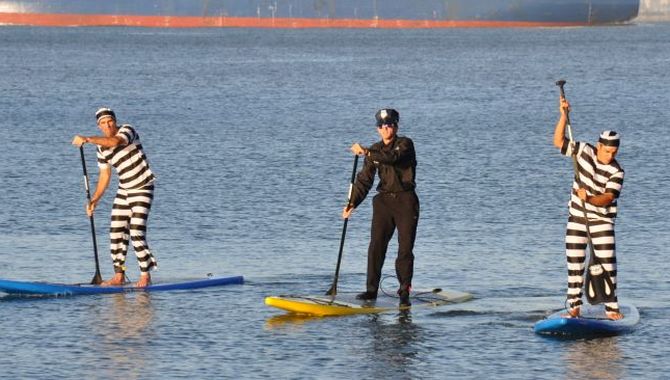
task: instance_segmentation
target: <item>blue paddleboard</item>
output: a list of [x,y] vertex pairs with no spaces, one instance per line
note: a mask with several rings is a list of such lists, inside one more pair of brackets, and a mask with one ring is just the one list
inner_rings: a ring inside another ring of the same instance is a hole
[[145,291],[149,292],[158,291],[185,290],[234,284],[243,284],[243,276],[236,276],[234,277],[208,278],[200,280],[189,281],[173,283],[163,283],[155,284],[142,288],[135,287],[131,284],[124,286],[103,286],[84,284],[65,284],[41,282],[33,282],[17,281],[0,279],[0,292],[16,295],[49,296],[60,296],[81,295],[106,294]]
[[616,335],[630,332],[634,330],[640,319],[639,312],[635,306],[628,304],[619,304],[620,310],[623,314],[625,318],[618,320],[611,320],[606,317],[605,312],[604,305],[581,305],[581,316],[577,318],[567,318],[562,315],[568,314],[566,310],[559,311],[536,323],[534,327],[535,333],[541,334],[578,337],[583,336]]

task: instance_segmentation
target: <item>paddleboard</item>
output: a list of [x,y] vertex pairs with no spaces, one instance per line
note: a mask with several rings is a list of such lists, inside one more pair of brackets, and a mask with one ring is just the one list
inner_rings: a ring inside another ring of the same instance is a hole
[[17,281],[0,279],[0,292],[4,292],[12,295],[35,296],[62,296],[83,295],[106,294],[145,291],[147,292],[196,289],[208,287],[219,286],[234,284],[243,284],[243,276],[236,276],[234,277],[208,278],[199,280],[171,283],[157,283],[146,287],[140,288],[136,287],[131,284],[124,286],[104,286],[84,284],[66,284],[42,282],[33,282]]
[[328,316],[339,316],[361,314],[372,314],[403,310],[418,307],[437,306],[468,301],[472,298],[472,294],[456,291],[436,289],[437,290],[413,290],[410,295],[411,307],[400,307],[398,298],[379,294],[377,300],[369,301],[357,300],[354,293],[338,293],[334,300],[329,296],[324,295],[306,296],[293,295],[268,297],[264,300],[266,305],[281,309],[291,313],[323,317]]
[[619,320],[611,320],[606,317],[604,305],[581,305],[581,316],[577,318],[568,318],[563,316],[568,313],[565,309],[550,315],[546,318],[536,323],[534,327],[535,333],[540,334],[580,337],[594,336],[615,335],[626,333],[633,331],[638,323],[640,318],[637,308],[633,305],[619,303],[620,311],[625,317]]

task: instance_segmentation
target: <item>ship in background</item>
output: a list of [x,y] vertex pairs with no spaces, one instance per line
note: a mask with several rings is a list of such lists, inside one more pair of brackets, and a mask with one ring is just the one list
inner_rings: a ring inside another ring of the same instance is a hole
[[0,24],[9,25],[53,26],[106,26],[177,27],[243,27],[266,28],[400,28],[501,27],[533,27],[584,26],[626,23],[638,15],[641,0],[0,0]]

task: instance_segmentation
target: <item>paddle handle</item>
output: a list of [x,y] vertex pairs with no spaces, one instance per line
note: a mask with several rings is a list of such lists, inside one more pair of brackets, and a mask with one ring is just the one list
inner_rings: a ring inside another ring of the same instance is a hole
[[[574,170],[575,180],[580,187],[581,185],[580,176],[579,178],[578,164],[575,149],[575,144],[572,133],[571,125],[569,117],[569,113],[566,113],[566,126],[568,131],[568,135],[572,149],[572,158]],[[565,98],[564,84],[566,84],[566,80],[558,80],[556,83],[557,86],[559,86],[561,97]],[[586,219],[586,211],[584,207],[584,215]],[[582,199],[582,206],[584,206],[584,202]]]
[[[566,113],[566,122],[568,133],[569,139],[572,145],[574,143],[570,121],[569,117],[569,113]],[[562,98],[565,98],[564,84],[565,86],[566,82],[565,80],[559,80],[555,82],[558,87],[559,85],[560,94]]]
[[[99,258],[97,248],[97,243],[95,229],[94,217],[92,214],[89,218],[90,222],[92,238],[94,254],[95,264],[96,267],[94,276],[90,284],[99,285],[102,281],[102,277],[100,271]],[[80,154],[82,165],[84,177],[84,181],[87,198],[88,202],[91,203],[90,185],[85,159],[83,145],[78,148],[80,148]]]

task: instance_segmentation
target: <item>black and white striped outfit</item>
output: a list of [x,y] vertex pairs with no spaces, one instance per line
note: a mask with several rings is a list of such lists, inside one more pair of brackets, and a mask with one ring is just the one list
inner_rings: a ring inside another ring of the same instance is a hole
[[[595,146],[582,142],[576,142],[574,146],[578,164],[580,182],[586,190],[589,197],[606,193],[614,194],[614,200],[610,205],[603,207],[584,202],[588,219],[594,252],[609,274],[615,289],[617,271],[616,264],[614,223],[617,213],[617,200],[622,188],[624,177],[624,171],[617,161],[613,160],[608,164],[598,163]],[[570,307],[575,307],[581,305],[582,290],[586,251],[588,239],[586,232],[586,223],[581,199],[577,196],[577,191],[580,187],[575,179],[572,185],[571,198],[569,204],[569,218],[566,230],[566,250],[568,274],[568,282],[567,299]],[[568,157],[573,154],[573,148],[566,138],[560,152]],[[618,301],[605,303],[606,311],[618,311]]]
[[98,163],[99,168],[108,168],[111,164],[116,169],[119,179],[119,187],[112,206],[110,236],[110,247],[115,273],[125,272],[125,264],[129,238],[130,239],[139,262],[140,272],[147,272],[158,265],[146,241],[146,226],[153,198],[155,178],[150,168],[140,142],[139,136],[130,125],[122,125],[116,135],[124,140],[123,144],[110,148],[103,148],[99,146],[97,151]]

